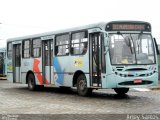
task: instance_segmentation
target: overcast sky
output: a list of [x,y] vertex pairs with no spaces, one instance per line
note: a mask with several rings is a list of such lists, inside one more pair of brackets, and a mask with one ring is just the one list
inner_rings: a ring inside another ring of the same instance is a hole
[[0,47],[5,46],[5,39],[9,38],[26,35],[62,29],[94,23],[101,22],[106,22],[118,20],[137,20],[150,22],[152,26],[152,30],[153,36],[157,38],[157,42],[160,43],[160,1],[158,0],[0,0],[0,40]]

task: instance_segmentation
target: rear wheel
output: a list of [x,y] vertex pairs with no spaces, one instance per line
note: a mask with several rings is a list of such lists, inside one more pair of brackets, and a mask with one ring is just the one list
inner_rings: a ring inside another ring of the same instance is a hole
[[33,74],[31,73],[30,73],[27,78],[28,80],[28,89],[32,91],[34,91],[36,88],[35,78]]
[[114,90],[117,94],[122,95],[126,94],[129,90],[129,88],[114,88]]
[[87,83],[86,78],[84,74],[83,74],[79,75],[79,76],[77,80],[77,90],[79,95],[82,96],[86,96],[91,94],[92,93],[92,89],[91,88],[87,88]]

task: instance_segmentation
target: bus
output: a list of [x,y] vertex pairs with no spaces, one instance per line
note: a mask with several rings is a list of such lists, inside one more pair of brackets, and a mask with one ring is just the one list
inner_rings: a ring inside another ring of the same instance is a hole
[[[157,55],[158,63],[158,68],[159,74],[158,79],[160,84],[160,54]],[[160,44],[158,44],[158,49],[160,53]]]
[[2,79],[7,75],[6,70],[6,48],[0,48],[0,79]]
[[49,85],[57,87],[76,87],[79,95],[84,96],[91,94],[93,89],[113,89],[118,94],[126,94],[130,88],[135,88],[139,87],[144,88],[152,86],[156,86],[158,83],[157,47],[155,39],[153,39],[151,31],[151,24],[147,22],[141,21],[113,21],[106,23],[99,23],[63,30],[49,32],[14,38],[7,40],[7,79],[16,83],[28,84],[29,90],[35,90],[39,87],[42,87],[46,85]]

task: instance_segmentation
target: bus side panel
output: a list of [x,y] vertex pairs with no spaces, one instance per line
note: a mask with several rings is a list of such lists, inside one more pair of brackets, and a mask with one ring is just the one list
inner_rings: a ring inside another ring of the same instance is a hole
[[106,77],[102,77],[102,88],[115,88],[117,85],[115,79],[115,73],[113,72],[110,60],[110,57],[109,52],[107,52],[106,57],[106,73],[108,74],[104,75],[106,74],[101,75]]
[[63,86],[72,87],[72,77],[73,75],[68,74],[64,74],[64,81]]
[[37,85],[42,85],[43,83],[42,70],[42,62],[41,58],[34,58],[32,62],[31,69],[34,73],[35,79]]
[[42,71],[42,63],[41,58],[32,58],[28,59],[22,59],[22,73],[21,71],[22,79],[22,83],[24,83],[25,85],[26,81],[26,76],[29,71],[33,72],[35,77],[35,81],[37,85],[39,85],[43,84]]
[[33,73],[33,59],[31,58],[24,58],[26,59],[22,58],[21,67],[21,79],[23,84],[26,84],[26,76],[28,71],[32,71]]
[[88,53],[85,55],[70,56],[58,57],[54,57],[54,65],[53,63],[54,69],[54,77],[55,85],[58,86],[68,86],[72,87],[73,79],[73,75],[74,77],[75,72],[80,71],[84,73],[85,74],[86,74],[87,81],[88,85],[87,83],[88,88],[90,86],[89,71],[89,65],[88,60],[89,62]]
[[87,87],[91,87],[90,82],[90,74],[85,74],[87,81]]
[[[66,86],[64,85],[68,86],[71,86],[71,80],[69,76],[68,73],[69,75],[70,67],[70,57],[68,56],[61,56],[59,57],[54,57],[53,63],[54,71],[54,81],[56,86]],[[63,81],[66,80],[68,81]],[[70,79],[70,81],[68,80]]]
[[[80,71],[84,73],[86,77],[87,83],[87,87],[90,87],[90,81],[89,72],[90,74],[89,69],[89,58],[88,51],[85,55],[73,56],[70,58],[71,66],[70,64],[71,71],[74,75],[76,73],[74,72]],[[72,79],[73,81],[73,78]]]
[[26,84],[26,77],[27,73],[25,72],[21,72],[21,82],[22,84]]
[[12,60],[7,59],[7,80],[13,82],[13,71]]

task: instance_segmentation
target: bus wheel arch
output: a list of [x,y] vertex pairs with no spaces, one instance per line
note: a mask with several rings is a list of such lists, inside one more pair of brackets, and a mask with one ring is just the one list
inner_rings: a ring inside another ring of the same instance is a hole
[[28,84],[28,76],[29,74],[33,74],[33,75],[35,74],[31,71],[28,71],[26,75],[26,84]]
[[73,86],[76,86],[77,87],[77,91],[80,96],[86,96],[91,95],[92,91],[92,88],[88,88],[87,85],[87,80],[85,74],[81,71],[77,71],[74,76],[73,79]]
[[77,86],[77,81],[78,77],[82,74],[85,74],[83,72],[79,70],[80,71],[76,71],[74,74],[73,79],[73,84],[72,82],[74,88],[75,87]]
[[28,89],[32,91],[36,90],[36,83],[34,73],[31,71],[29,71],[26,76],[26,82],[28,85]]

